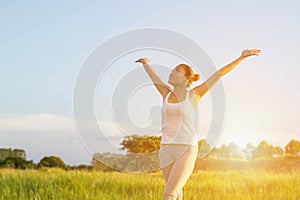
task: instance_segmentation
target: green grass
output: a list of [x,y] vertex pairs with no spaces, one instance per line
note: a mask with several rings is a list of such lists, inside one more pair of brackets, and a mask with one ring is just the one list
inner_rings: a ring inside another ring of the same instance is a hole
[[[44,199],[51,200],[68,199],[72,200],[81,199],[122,200],[161,200],[165,183],[161,172],[144,174],[114,172],[105,172],[69,171],[65,171],[57,169],[29,170],[18,170],[0,169],[0,200]],[[285,200],[294,200],[300,199],[300,172],[284,173],[279,173],[260,171],[196,171],[192,175],[184,188],[184,200],[216,199],[225,200],[229,199],[236,200],[250,199],[259,200]]]

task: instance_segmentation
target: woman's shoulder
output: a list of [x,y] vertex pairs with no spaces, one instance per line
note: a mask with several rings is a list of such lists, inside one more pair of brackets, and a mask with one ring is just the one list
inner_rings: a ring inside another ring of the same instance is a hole
[[169,95],[173,90],[172,88],[166,88],[161,94],[163,98],[166,98],[168,94]]
[[196,95],[193,90],[189,90],[188,93],[189,95],[189,99],[191,104],[194,109],[196,109],[198,105],[198,101],[199,102]]

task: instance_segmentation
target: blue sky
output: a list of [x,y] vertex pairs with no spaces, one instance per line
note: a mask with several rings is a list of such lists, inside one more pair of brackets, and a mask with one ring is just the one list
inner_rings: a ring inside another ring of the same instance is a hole
[[[202,46],[214,62],[218,69],[238,57],[244,48],[262,48],[262,54],[258,57],[247,59],[222,79],[226,97],[226,118],[220,144],[234,141],[243,146],[247,140],[255,144],[264,139],[275,145],[284,146],[291,138],[300,139],[300,130],[297,122],[300,116],[300,86],[298,77],[300,73],[298,57],[300,42],[299,10],[300,5],[298,1],[251,1],[232,1],[191,1],[187,2],[173,1],[126,1],[122,2],[112,1],[108,2],[94,1],[52,1],[42,3],[37,1],[17,2],[1,2],[0,13],[1,36],[0,41],[0,92],[0,147],[24,148],[27,152],[28,158],[38,161],[45,155],[58,155],[69,164],[89,163],[92,159],[79,140],[73,125],[72,97],[74,85],[82,63],[98,45],[115,35],[138,28],[155,27],[176,31],[189,37]],[[210,99],[208,94],[198,108],[204,112],[201,131],[205,132],[209,125]],[[110,151],[108,146],[98,143],[104,151]],[[144,95],[148,95],[154,90],[150,88]],[[156,95],[152,98],[156,101],[160,98]],[[142,113],[134,113],[140,117]],[[109,124],[108,128],[116,128]]]

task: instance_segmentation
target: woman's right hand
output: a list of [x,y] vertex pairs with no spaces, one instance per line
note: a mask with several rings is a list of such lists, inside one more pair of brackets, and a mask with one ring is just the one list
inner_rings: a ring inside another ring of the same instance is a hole
[[241,53],[241,57],[245,58],[251,56],[255,55],[258,56],[260,55],[258,54],[262,52],[261,51],[260,49],[249,49],[251,50],[247,49],[245,50]]
[[141,58],[135,61],[137,63],[148,64],[149,60],[148,58]]

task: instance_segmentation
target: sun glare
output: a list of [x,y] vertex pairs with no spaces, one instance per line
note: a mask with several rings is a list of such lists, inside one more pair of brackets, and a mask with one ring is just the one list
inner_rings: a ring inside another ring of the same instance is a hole
[[231,137],[230,137],[232,141],[233,142],[241,148],[242,148],[242,149],[247,147],[247,144],[251,142],[251,135],[250,131],[243,129],[245,130],[239,129],[231,132]]

